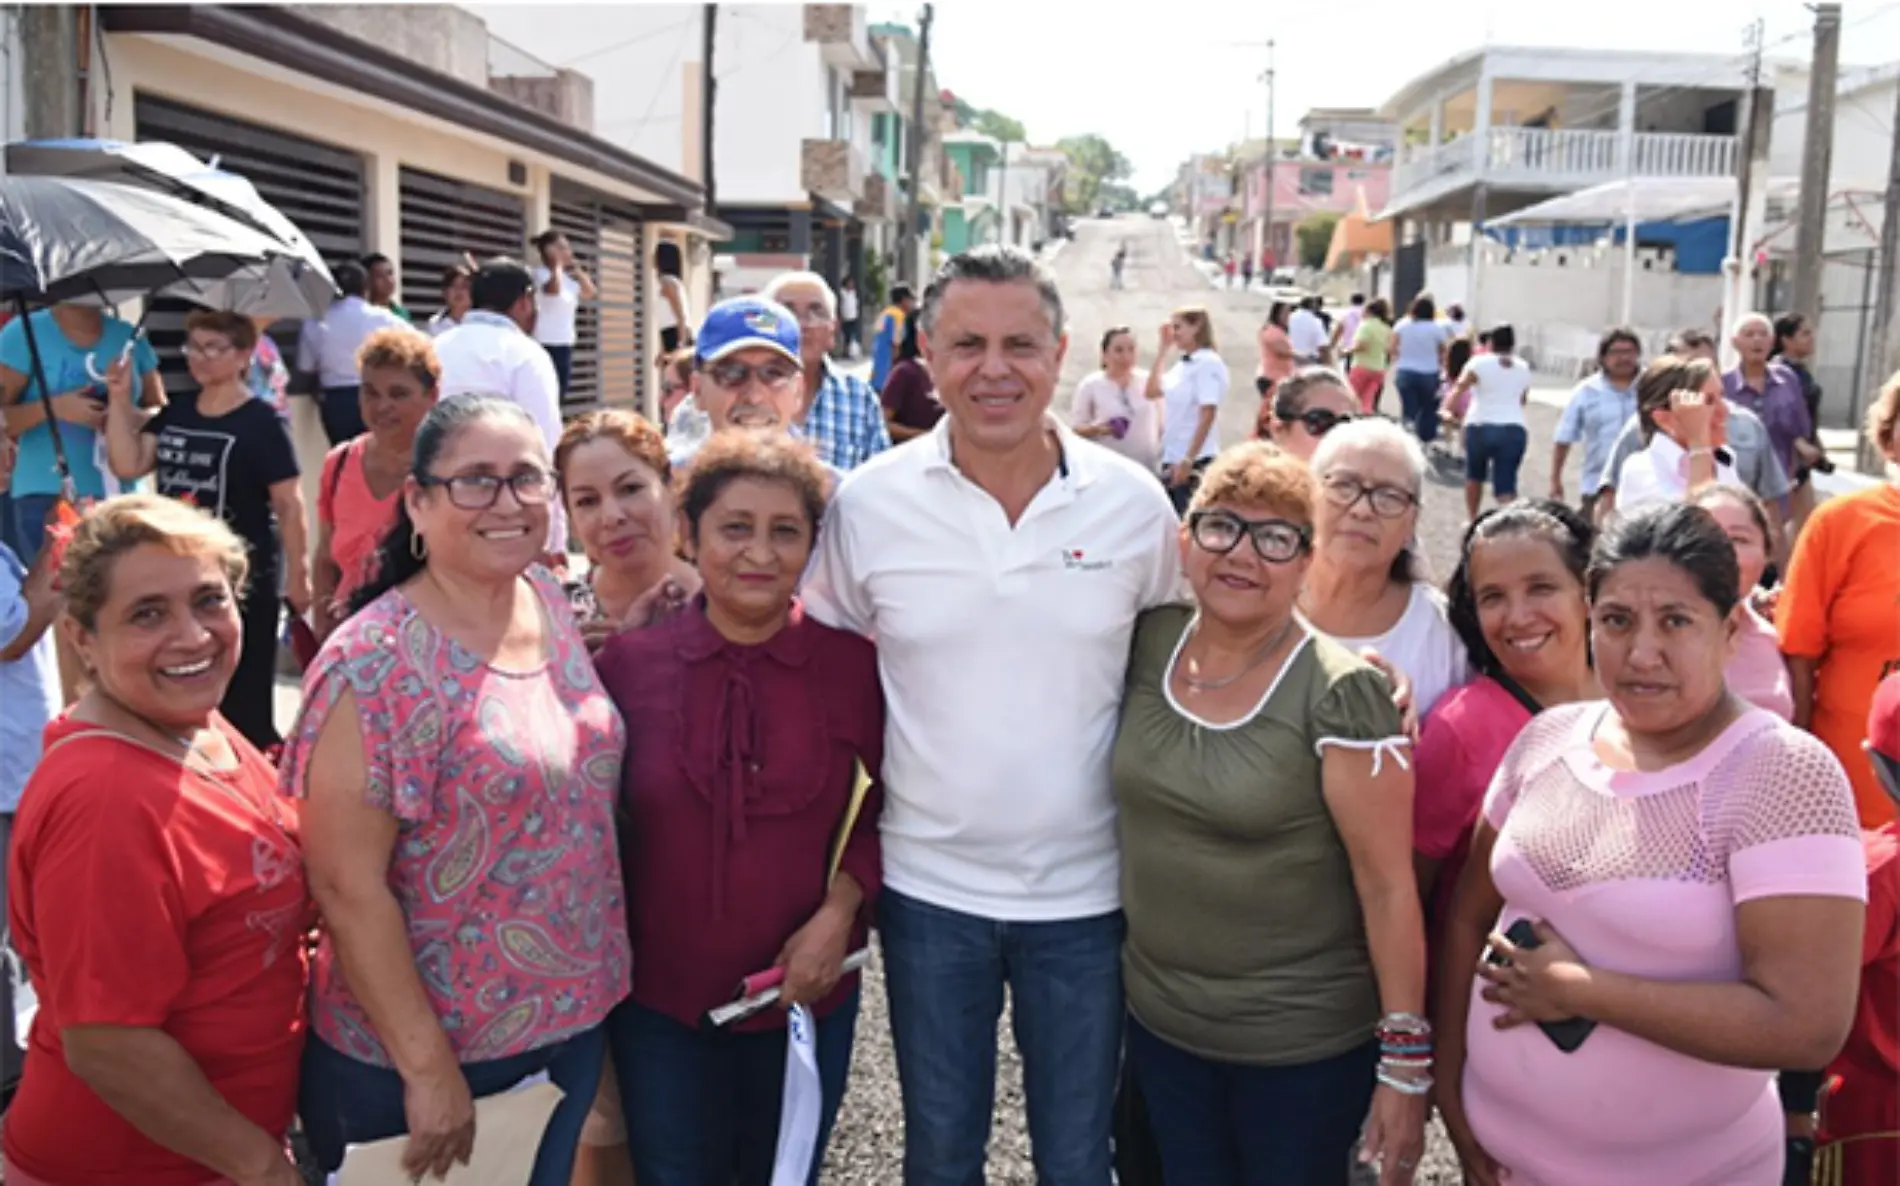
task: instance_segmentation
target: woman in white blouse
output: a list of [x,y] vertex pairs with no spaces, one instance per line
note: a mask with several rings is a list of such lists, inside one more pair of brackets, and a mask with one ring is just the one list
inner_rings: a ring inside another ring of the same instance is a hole
[[1651,363],[1637,380],[1638,418],[1646,448],[1625,458],[1615,478],[1615,511],[1626,516],[1644,507],[1677,502],[1709,483],[1741,484],[1727,448],[1728,407],[1717,366],[1705,360],[1664,356]]
[[[1146,398],[1163,400],[1163,424],[1160,452],[1160,473],[1177,512],[1184,513],[1198,483],[1198,475],[1220,450],[1215,428],[1218,412],[1229,385],[1229,370],[1215,349],[1212,321],[1205,307],[1188,306],[1177,309],[1161,328],[1155,368],[1150,372],[1145,389]],[[1164,371],[1162,365],[1171,347],[1183,356]]]
[[1133,460],[1151,473],[1158,471],[1161,427],[1161,400],[1148,394],[1148,373],[1137,366],[1138,350],[1133,331],[1127,326],[1115,326],[1104,333],[1101,346],[1102,368],[1083,379],[1074,392],[1070,418],[1077,435],[1093,440]]
[[1470,678],[1465,649],[1447,617],[1447,602],[1425,578],[1414,540],[1427,461],[1418,443],[1396,424],[1379,418],[1364,418],[1335,428],[1324,437],[1311,462],[1322,495],[1316,511],[1313,560],[1301,598],[1301,612],[1311,624],[1357,652],[1372,650],[1410,679],[1415,715],[1422,720],[1440,696]]

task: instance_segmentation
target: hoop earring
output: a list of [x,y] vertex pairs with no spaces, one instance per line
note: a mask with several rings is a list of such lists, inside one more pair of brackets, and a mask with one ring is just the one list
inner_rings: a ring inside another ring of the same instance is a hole
[[419,562],[425,561],[427,556],[426,539],[412,529],[409,547],[412,557]]

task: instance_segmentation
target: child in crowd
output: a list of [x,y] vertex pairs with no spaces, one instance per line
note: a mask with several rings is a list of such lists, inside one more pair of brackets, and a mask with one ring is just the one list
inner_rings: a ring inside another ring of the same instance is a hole
[[[1862,834],[1868,867],[1868,894],[1859,1004],[1847,1042],[1826,1071],[1816,1142],[1814,1181],[1829,1186],[1887,1186],[1900,1181],[1900,1096],[1894,1085],[1900,1078],[1900,1022],[1895,1019],[1895,1003],[1900,1000],[1900,825],[1890,822]],[[1866,754],[1887,794],[1900,801],[1900,671],[1885,676],[1874,697],[1867,726]]]

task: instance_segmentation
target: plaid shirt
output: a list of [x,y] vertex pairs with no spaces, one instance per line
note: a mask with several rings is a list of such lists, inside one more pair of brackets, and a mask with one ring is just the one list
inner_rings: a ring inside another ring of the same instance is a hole
[[803,427],[803,435],[812,443],[820,458],[838,470],[848,471],[892,446],[881,402],[869,385],[859,378],[840,371],[828,359],[825,363],[825,377],[814,397]]

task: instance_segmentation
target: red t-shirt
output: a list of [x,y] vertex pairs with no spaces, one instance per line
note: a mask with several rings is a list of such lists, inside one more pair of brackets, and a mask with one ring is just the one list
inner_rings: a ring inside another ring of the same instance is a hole
[[237,770],[215,773],[63,716],[46,729],[46,753],[25,788],[12,836],[9,923],[38,999],[20,1090],[3,1127],[5,1157],[27,1175],[65,1186],[200,1186],[221,1176],[150,1141],[102,1100],[66,1066],[61,1037],[64,1027],[93,1024],[160,1028],[178,1041],[230,1105],[274,1136],[286,1133],[294,1112],[305,1025],[306,937],[316,918],[305,888],[295,804],[277,798],[270,764],[219,717],[215,723],[241,757]]
[[[1900,1132],[1900,1017],[1900,828],[1893,823],[1863,834],[1868,873],[1868,892],[1861,986],[1855,1018],[1845,1046],[1828,1069],[1830,1085],[1821,1109],[1823,1127],[1818,1139],[1828,1142],[1859,1134]],[[1843,1186],[1890,1186],[1900,1179],[1900,1142],[1890,1137],[1859,1142],[1843,1147]]]

